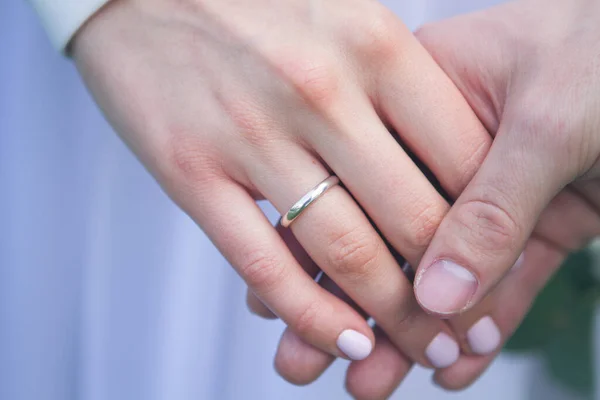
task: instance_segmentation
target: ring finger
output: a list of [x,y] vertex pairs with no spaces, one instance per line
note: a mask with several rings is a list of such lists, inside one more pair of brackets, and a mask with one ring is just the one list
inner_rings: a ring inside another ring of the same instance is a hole
[[[291,228],[302,246],[325,273],[388,333],[392,341],[410,357],[423,365],[440,367],[455,361],[452,349],[458,357],[458,347],[443,323],[421,311],[412,294],[412,287],[383,241],[360,208],[346,191],[337,185],[325,193],[305,210],[292,224]],[[289,149],[278,171],[267,170],[263,171],[257,166],[250,173],[250,179],[259,190],[283,214],[316,183],[321,181],[330,174],[314,157],[303,148]],[[293,177],[284,179],[285,175]]]

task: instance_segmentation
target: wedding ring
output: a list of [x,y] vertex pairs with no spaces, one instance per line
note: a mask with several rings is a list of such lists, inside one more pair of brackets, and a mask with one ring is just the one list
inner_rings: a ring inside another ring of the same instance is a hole
[[287,213],[282,216],[281,221],[281,225],[287,228],[308,206],[314,202],[330,188],[340,183],[339,179],[336,175],[332,175],[314,187],[291,207]]

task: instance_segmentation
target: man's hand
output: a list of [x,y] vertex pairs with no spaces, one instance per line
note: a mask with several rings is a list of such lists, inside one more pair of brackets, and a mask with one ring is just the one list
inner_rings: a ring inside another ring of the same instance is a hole
[[522,252],[531,234],[564,251],[578,249],[600,233],[600,219],[597,212],[600,205],[600,64],[600,5],[597,1],[550,1],[532,0],[511,3],[479,13],[423,28],[418,35],[437,61],[455,82],[485,125],[495,136],[493,145],[482,166],[444,219],[420,263],[415,282],[415,293],[420,304],[429,312],[448,316],[464,311],[480,301],[511,268]]

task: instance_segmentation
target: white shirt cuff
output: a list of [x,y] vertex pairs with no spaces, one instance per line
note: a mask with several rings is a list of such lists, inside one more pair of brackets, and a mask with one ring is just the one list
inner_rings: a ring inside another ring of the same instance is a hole
[[110,0],[30,0],[33,6],[36,10],[44,25],[52,43],[57,50],[64,52],[73,36],[82,25],[98,10]]

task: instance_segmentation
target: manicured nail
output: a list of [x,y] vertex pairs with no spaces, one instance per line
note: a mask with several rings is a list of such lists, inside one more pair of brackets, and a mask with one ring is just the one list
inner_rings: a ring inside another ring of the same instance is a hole
[[423,307],[433,312],[441,314],[447,314],[459,312],[467,306],[477,287],[477,281],[474,275],[465,268],[449,260],[439,260],[434,263],[419,276],[417,276],[415,293],[418,300]]
[[491,317],[487,316],[482,318],[469,329],[467,333],[467,339],[470,347],[473,352],[480,355],[486,355],[495,351],[501,343],[501,334],[499,329]]
[[443,332],[440,332],[431,342],[425,350],[425,354],[431,363],[436,368],[446,368],[453,364],[458,360],[460,351],[458,345],[450,336]]
[[344,330],[339,336],[337,340],[337,345],[340,350],[352,360],[363,360],[372,352],[372,343],[365,335],[353,330]]
[[519,269],[522,267],[524,260],[524,250],[519,256],[518,258],[511,268],[511,272]]

